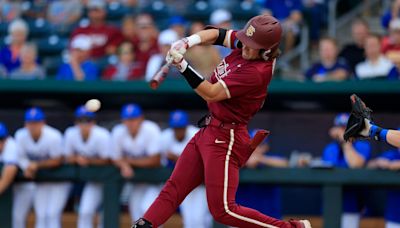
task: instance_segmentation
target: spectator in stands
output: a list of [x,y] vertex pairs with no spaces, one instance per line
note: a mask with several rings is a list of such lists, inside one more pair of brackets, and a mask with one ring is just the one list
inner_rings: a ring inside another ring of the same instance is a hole
[[[202,75],[208,78],[212,75],[215,68],[220,63],[221,59],[220,53],[216,47],[220,46],[214,46],[210,45],[204,46],[196,45],[189,49],[186,53],[186,58],[197,71]],[[201,22],[197,21],[192,23],[190,30],[190,35],[194,34],[204,29],[205,25]],[[200,55],[203,58],[199,58]]]
[[[262,213],[267,214],[272,217],[280,219],[282,218],[280,191],[280,187],[267,184],[239,184],[239,186],[236,194],[237,196],[237,204],[252,208]],[[255,169],[265,167],[288,167],[288,160],[280,155],[278,154],[272,154],[270,151],[270,147],[267,138],[255,150],[251,155],[246,164],[247,168]],[[250,137],[254,137],[256,133],[256,130],[252,130],[250,133]]]
[[0,0],[0,22],[11,22],[20,17],[22,12],[21,3],[19,2],[7,0]]
[[382,26],[387,29],[389,28],[389,25],[391,21],[397,18],[400,18],[400,0],[393,0],[392,7],[390,8],[383,14],[382,19]]
[[[175,31],[171,29],[168,29],[161,32],[158,38],[158,42],[160,50],[160,53],[155,54],[151,56],[147,66],[145,79],[149,82],[152,78],[157,72],[161,67],[162,65],[166,63],[165,58],[167,54],[170,49],[172,43],[180,39],[178,35]],[[170,68],[168,73],[167,78],[176,78],[180,77],[180,75],[179,71],[175,68]]]
[[[400,204],[400,190],[390,189],[386,190],[386,200],[385,211],[384,215],[386,222],[386,228],[395,228],[400,227],[400,210],[398,205]],[[386,151],[381,154],[376,158],[372,160],[368,163],[368,168],[378,169],[382,169],[396,171],[400,170],[400,149],[392,149],[387,151]]]
[[[86,110],[84,106],[79,106],[75,112],[75,125],[66,129],[64,137],[64,147],[68,162],[84,167],[91,165],[102,166],[110,164],[111,152],[111,139],[109,131],[106,129],[97,125],[95,120],[96,116],[95,113]],[[103,195],[103,185],[100,183],[91,181],[85,184],[82,194],[79,209],[78,228],[82,228],[93,227],[93,218],[102,203]]]
[[23,80],[44,79],[45,77],[45,72],[43,68],[39,65],[38,65],[36,61],[37,57],[37,48],[35,44],[33,43],[25,43],[21,50],[21,57],[20,59],[21,63],[20,67],[12,71],[9,77],[11,79]]
[[51,1],[47,10],[47,19],[53,26],[54,24],[54,29],[60,30],[62,28],[58,28],[60,27],[64,28],[75,24],[80,19],[83,12],[83,7],[81,1],[77,0],[60,0],[56,1]]
[[[161,130],[156,123],[145,119],[140,106],[133,104],[127,104],[122,107],[121,115],[122,123],[115,126],[112,131],[113,158],[115,163],[120,170],[122,176],[126,178],[131,178],[134,173],[134,169],[139,168],[150,168],[159,167],[161,164],[161,151],[160,144]],[[129,182],[126,184],[131,186],[132,190],[129,195],[129,208],[132,220],[134,221],[140,218],[158,195],[161,187],[157,184],[135,183]]]
[[179,38],[182,38],[186,36],[186,28],[187,22],[182,16],[176,15],[177,16],[172,16],[169,21],[169,28],[173,30],[178,34]]
[[394,60],[399,58],[400,56],[400,18],[396,18],[390,22],[389,31],[389,36],[384,38],[382,43],[382,51],[388,59],[394,62]]
[[115,54],[118,46],[122,41],[122,36],[118,28],[111,25],[106,24],[106,2],[103,0],[89,0],[88,5],[88,14],[90,22],[87,26],[79,27],[74,30],[72,34],[71,41],[76,36],[82,34],[89,36],[92,44],[92,48],[90,57],[97,59],[104,57],[111,54]]
[[103,79],[107,80],[122,81],[140,79],[144,78],[141,74],[140,69],[135,59],[134,49],[132,43],[128,42],[123,42],[119,47],[117,52],[118,54],[118,63],[107,66],[103,73]]
[[6,79],[7,77],[7,71],[5,67],[1,65],[0,66],[0,79]]
[[0,64],[4,66],[8,73],[20,66],[20,54],[21,50],[27,39],[29,33],[29,29],[27,23],[21,19],[16,19],[9,24],[8,30],[11,40],[11,44],[2,48],[0,51]]
[[[209,18],[211,25],[212,25],[216,27],[228,29],[232,29],[232,24],[231,22],[232,18],[232,14],[228,11],[225,9],[218,9],[214,11],[213,11],[211,15],[210,16],[210,20]],[[221,58],[225,58],[227,56],[231,53],[231,49],[221,46],[216,46],[216,47],[220,54]]]
[[381,44],[380,37],[376,35],[369,35],[366,40],[364,48],[365,48],[366,60],[356,65],[356,75],[358,79],[386,79],[387,76],[393,65],[381,52]]
[[310,39],[313,45],[316,44],[315,47],[316,46],[320,38],[321,27],[326,25],[328,19],[327,16],[328,15],[327,10],[327,5],[324,0],[303,0],[303,4],[304,6],[303,10],[304,16],[307,21],[309,28]]
[[98,68],[89,58],[91,47],[91,40],[89,36],[83,35],[79,35],[74,37],[71,43],[71,47],[69,59],[69,63],[65,63],[61,65],[58,71],[56,79],[61,80],[66,80],[87,81],[94,80],[98,79],[99,75]]
[[388,74],[388,79],[391,80],[399,80],[400,78],[400,56],[397,56],[392,59],[394,64],[394,65],[391,69]]
[[1,171],[0,182],[0,195],[7,190],[10,185],[13,181],[17,173],[18,169],[17,165],[18,163],[18,150],[17,145],[12,137],[8,135],[8,130],[4,124],[0,122],[0,162],[3,166]]
[[137,40],[137,31],[135,19],[133,16],[129,15],[128,15],[124,17],[122,21],[122,26],[121,31],[122,29],[122,34],[124,41],[132,42]]
[[322,38],[319,43],[319,54],[320,62],[315,63],[305,74],[306,78],[315,82],[336,81],[340,81],[345,80],[349,77],[350,70],[346,63],[342,60],[337,57],[338,53],[338,49],[337,44],[335,39],[329,38]]
[[[359,140],[352,142],[346,142],[343,137],[346,126],[349,116],[347,113],[339,113],[334,120],[334,126],[329,130],[329,134],[332,140],[323,150],[322,159],[324,162],[336,167],[353,169],[356,168],[361,168],[365,166],[371,155],[371,147],[368,141],[363,141]],[[344,192],[343,203],[342,227],[343,228],[359,228],[360,213],[362,208],[363,193],[360,189],[354,188],[345,188]]]
[[269,12],[265,12],[272,15],[282,22],[282,26],[284,30],[284,53],[291,50],[294,47],[300,33],[300,26],[302,22],[303,18],[302,13],[302,8],[303,8],[301,0],[284,0],[286,1],[278,0],[266,0],[264,6]]
[[145,76],[147,64],[151,56],[159,52],[158,41],[157,43],[158,32],[154,24],[153,17],[149,14],[140,14],[136,17],[135,22],[137,30],[137,40],[130,40],[133,44],[135,51],[136,61],[138,62],[140,69],[140,74]]
[[355,68],[357,64],[364,61],[365,59],[365,52],[364,48],[366,39],[368,37],[369,33],[369,27],[366,21],[365,21],[361,19],[357,19],[352,22],[352,26],[351,30],[352,34],[352,39],[353,39],[352,43],[345,45],[343,49],[341,51],[339,55],[341,57],[347,62],[353,73],[355,73]]

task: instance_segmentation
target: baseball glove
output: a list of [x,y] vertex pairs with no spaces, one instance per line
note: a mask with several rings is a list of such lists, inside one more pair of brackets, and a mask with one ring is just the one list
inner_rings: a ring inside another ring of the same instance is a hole
[[372,121],[371,116],[372,110],[365,105],[365,103],[356,95],[354,94],[350,96],[350,97],[352,108],[352,110],[346,127],[344,135],[344,139],[347,141],[350,139],[352,139],[367,138],[369,133],[368,133],[370,125],[371,120]]

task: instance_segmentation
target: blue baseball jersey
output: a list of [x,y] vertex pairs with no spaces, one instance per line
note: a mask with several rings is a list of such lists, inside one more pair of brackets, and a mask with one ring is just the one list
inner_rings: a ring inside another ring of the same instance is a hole
[[[363,206],[363,199],[365,196],[365,192],[359,189],[360,188],[351,187],[349,188],[345,188],[343,195],[343,208],[344,212],[353,213],[359,213]],[[327,163],[331,164],[336,167],[343,168],[349,168],[348,162],[347,162],[343,151],[339,143],[335,141],[333,141],[325,147],[323,153],[322,160]],[[353,145],[355,149],[366,161],[370,159],[371,153],[371,147],[368,141],[354,141]]]
[[[400,206],[399,208],[400,202],[400,190],[387,190],[387,194],[385,212],[385,220],[393,222],[400,223]],[[383,153],[378,157],[380,158],[384,158],[389,160],[390,161],[399,161],[400,159],[400,151],[395,149],[394,150],[390,150]]]

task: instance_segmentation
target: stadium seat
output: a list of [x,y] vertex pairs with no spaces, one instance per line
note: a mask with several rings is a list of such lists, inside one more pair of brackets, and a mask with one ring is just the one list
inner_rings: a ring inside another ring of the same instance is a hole
[[51,27],[49,23],[44,19],[42,18],[40,18],[35,20],[29,21],[27,21],[29,28],[29,37],[32,39],[40,38],[49,36],[51,32]]
[[236,6],[229,9],[231,12],[234,20],[243,21],[247,21],[251,18],[257,15],[261,12],[261,8],[257,5],[246,1],[243,1],[238,8],[237,6]]
[[193,21],[199,20],[202,21],[208,21],[210,15],[213,10],[211,6],[205,1],[199,1],[195,3],[196,4],[190,6],[187,10],[184,16],[186,18]]
[[139,11],[141,12],[150,14],[155,20],[163,18],[168,18],[171,16],[170,11],[170,10],[166,4],[164,2],[160,1],[154,1],[152,4]]
[[46,70],[46,74],[47,78],[54,78],[56,75],[58,71],[58,68],[64,63],[63,59],[60,54],[59,56],[45,57],[42,62],[43,62],[43,66]]
[[107,7],[107,21],[111,21],[112,22],[117,21],[121,21],[124,16],[128,14],[133,14],[135,10],[135,9],[130,8],[126,7],[120,3],[118,2],[111,2]]
[[62,51],[67,47],[68,43],[68,39],[66,38],[60,38],[59,36],[55,35],[51,35],[50,37],[46,38],[42,38],[38,40],[37,41],[38,48],[40,56],[60,56]]

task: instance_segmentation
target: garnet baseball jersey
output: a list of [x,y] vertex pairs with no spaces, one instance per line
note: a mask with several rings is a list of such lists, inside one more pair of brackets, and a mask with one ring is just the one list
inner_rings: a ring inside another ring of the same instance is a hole
[[[275,61],[253,60],[246,60],[242,58],[242,49],[234,49],[231,54],[222,60],[215,70],[211,78],[211,83],[221,82],[224,87],[228,96],[228,99],[217,102],[209,102],[208,106],[212,115],[223,122],[247,124],[248,122],[256,113],[262,107],[267,95],[267,87],[271,80],[274,68]],[[235,43],[235,31],[227,33],[230,38],[231,43]]]
[[92,44],[91,57],[96,58],[100,58],[106,56],[106,48],[109,46],[118,46],[122,41],[122,36],[120,31],[116,27],[104,24],[104,25],[97,27],[90,25],[86,27],[79,27],[73,31],[71,39],[75,36],[79,34],[83,34],[88,35],[91,39]]

